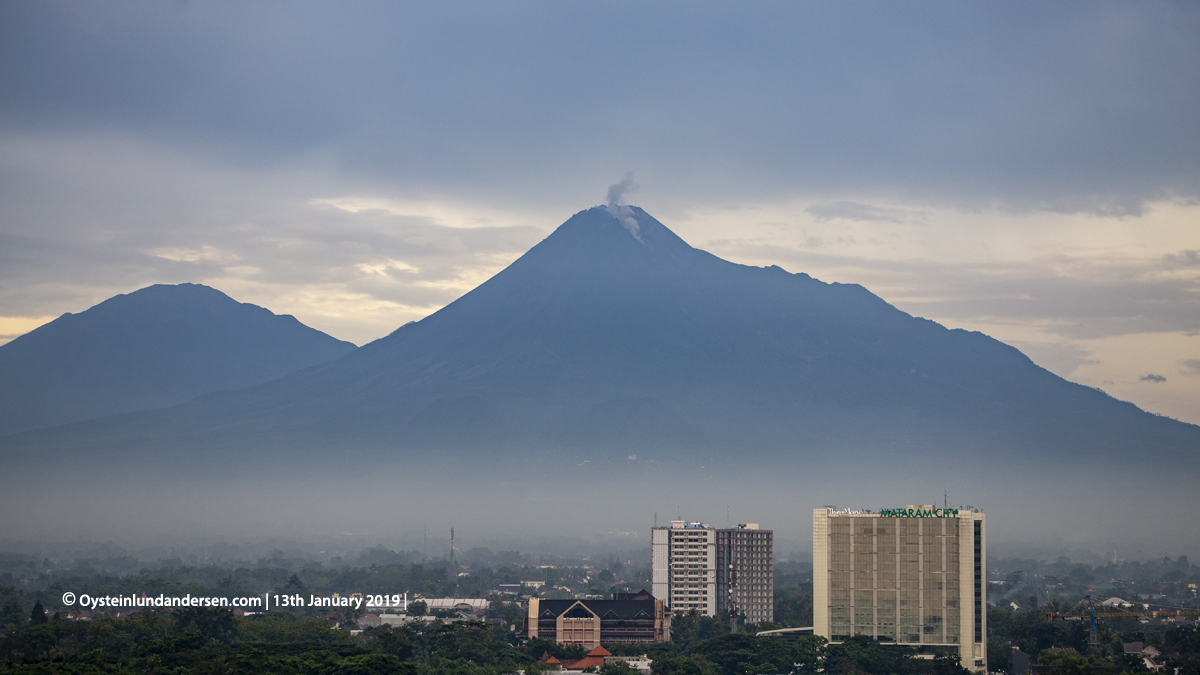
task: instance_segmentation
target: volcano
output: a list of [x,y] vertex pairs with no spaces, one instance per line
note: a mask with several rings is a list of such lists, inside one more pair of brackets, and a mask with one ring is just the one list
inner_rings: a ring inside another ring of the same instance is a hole
[[734,264],[692,247],[637,206],[619,219],[603,206],[579,212],[503,271],[439,311],[324,365],[241,391],[207,395],[186,405],[22,437],[14,446],[178,444],[199,447],[253,437],[256,445],[285,437],[295,447],[353,443],[371,445],[399,455],[422,449],[447,449],[467,456],[494,457],[516,450],[582,449],[601,454],[686,458],[696,453],[732,449],[731,457],[763,459],[842,451],[861,456],[900,454],[949,458],[973,454],[994,461],[1051,454],[1059,458],[1128,458],[1165,464],[1196,458],[1200,428],[1155,415],[1049,373],[1014,348],[980,333],[953,329],[901,312],[859,285],[822,282],[805,274]]

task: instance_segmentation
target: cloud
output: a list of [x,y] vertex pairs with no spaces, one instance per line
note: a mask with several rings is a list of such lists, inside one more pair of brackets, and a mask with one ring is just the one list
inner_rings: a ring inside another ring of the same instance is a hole
[[[8,205],[0,233],[0,316],[48,316],[81,311],[117,293],[126,293],[154,283],[196,282],[211,285],[240,300],[294,315],[306,324],[359,344],[387,334],[405,322],[420,319],[475,287],[534,245],[556,223],[512,214],[472,209],[468,202],[446,207],[435,200],[414,201],[353,198],[324,199],[321,195],[349,191],[317,171],[287,170],[273,176],[199,162],[182,162],[167,148],[106,138],[102,141],[11,143],[0,151],[0,174],[14,179],[0,182],[0,201]],[[0,324],[0,334],[19,333],[18,324]],[[109,184],[107,176],[116,173],[124,179]]]
[[893,259],[831,252],[811,246],[809,237],[791,244],[757,240],[730,240],[710,242],[710,250],[718,255],[755,264],[778,264],[794,272],[802,271],[827,281],[859,283],[909,313],[959,325],[981,322],[1025,323],[1069,341],[1148,332],[1200,332],[1200,297],[1197,280],[1161,273],[1161,262],[1155,258],[1090,257],[1063,254],[1031,259],[972,261],[930,257]]
[[1150,373],[1139,378],[1140,381],[1146,381],[1156,383],[1160,383],[1168,381],[1166,377],[1156,374]]
[[1176,254],[1168,254],[1163,257],[1163,261],[1164,265],[1171,269],[1195,267],[1200,266],[1200,251],[1188,249],[1190,250],[1183,250]]
[[[954,6],[782,3],[754,8],[715,2],[695,2],[683,18],[670,5],[645,4],[629,15],[586,3],[532,2],[513,7],[478,1],[437,3],[357,3],[350,7],[302,3],[294,6],[193,4],[184,10],[105,3],[5,3],[0,6],[0,123],[7,133],[70,135],[83,131],[156,140],[238,165],[266,168],[301,160],[327,162],[359,181],[493,195],[568,195],[581,204],[589,186],[631,163],[686,202],[721,201],[735,193],[756,201],[800,194],[813,196],[891,194],[953,207],[1137,215],[1148,199],[1200,197],[1200,42],[1200,7],[1194,3],[988,4]],[[602,85],[620,72],[619,95]]]
[[839,219],[861,221],[878,221],[895,223],[899,224],[905,222],[902,218],[902,212],[897,209],[877,207],[855,202],[842,201],[824,205],[817,205],[811,206],[806,209],[819,222]]
[[1200,375],[1200,359],[1190,359],[1183,362],[1183,366],[1187,369],[1182,374],[1189,375]]

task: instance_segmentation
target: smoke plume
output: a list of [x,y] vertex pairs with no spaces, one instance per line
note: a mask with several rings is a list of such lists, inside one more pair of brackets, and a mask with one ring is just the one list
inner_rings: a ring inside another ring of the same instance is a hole
[[632,210],[629,206],[622,204],[625,194],[639,191],[640,186],[634,181],[632,172],[627,172],[621,181],[608,187],[606,210],[622,224],[634,237],[640,241],[640,227],[635,218]]

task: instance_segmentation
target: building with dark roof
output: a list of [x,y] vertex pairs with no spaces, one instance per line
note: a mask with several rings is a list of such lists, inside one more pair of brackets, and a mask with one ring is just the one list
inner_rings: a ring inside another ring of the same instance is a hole
[[590,650],[603,645],[667,642],[670,638],[670,627],[665,603],[644,590],[638,593],[615,593],[611,599],[530,599],[522,634],[526,639],[539,637],[563,644],[579,645]]

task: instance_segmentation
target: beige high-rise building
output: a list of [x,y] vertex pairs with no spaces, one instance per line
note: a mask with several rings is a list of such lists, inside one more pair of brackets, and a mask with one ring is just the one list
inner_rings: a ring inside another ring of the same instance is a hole
[[921,655],[930,656],[953,649],[966,669],[986,673],[986,526],[983,512],[973,509],[936,508],[932,505],[910,505],[902,509],[885,509],[879,512],[819,508],[813,510],[814,582],[814,633],[838,643],[854,635],[872,636],[883,642],[914,646]]

